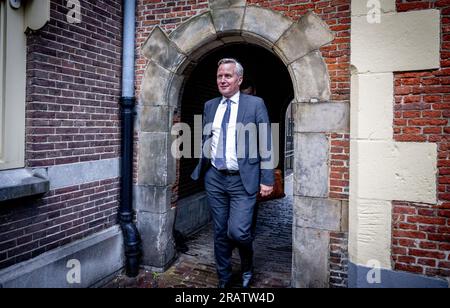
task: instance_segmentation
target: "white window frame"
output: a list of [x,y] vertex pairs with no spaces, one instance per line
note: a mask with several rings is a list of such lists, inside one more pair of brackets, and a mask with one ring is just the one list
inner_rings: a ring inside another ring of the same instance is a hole
[[14,9],[9,5],[9,0],[0,1],[0,23],[0,102],[0,170],[19,168],[25,167],[25,110],[26,88],[26,36],[24,32],[24,8]]
[[44,26],[50,19],[50,0],[31,0],[23,1],[21,7],[17,9],[12,8],[9,4],[10,0],[0,0],[0,170],[25,168],[25,130],[26,74],[27,49],[26,40],[26,30],[37,30]]

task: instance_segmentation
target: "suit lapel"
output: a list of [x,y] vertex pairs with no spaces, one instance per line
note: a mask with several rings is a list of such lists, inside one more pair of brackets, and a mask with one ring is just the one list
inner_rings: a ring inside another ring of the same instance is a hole
[[219,105],[221,100],[221,97],[215,100],[211,108],[211,111],[208,116],[210,118],[208,118],[206,123],[213,123],[214,121],[215,116]]
[[247,110],[246,100],[245,95],[241,93],[240,95],[240,99],[238,108],[238,112],[237,116],[236,123],[243,123],[243,121],[245,114]]
[[238,108],[238,112],[236,120],[236,140],[235,138],[236,144],[236,150],[239,158],[239,153],[238,144],[241,144],[240,141],[243,136],[241,136],[242,132],[242,126],[247,124],[243,122],[247,109],[247,101],[245,96],[242,92],[240,95],[240,99]]

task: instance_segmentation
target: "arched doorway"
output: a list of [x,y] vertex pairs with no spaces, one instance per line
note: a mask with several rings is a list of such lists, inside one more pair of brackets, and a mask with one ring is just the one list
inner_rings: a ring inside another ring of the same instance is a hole
[[292,287],[328,287],[330,232],[341,230],[343,203],[328,198],[329,173],[328,166],[329,145],[327,134],[348,126],[348,105],[330,102],[330,82],[326,65],[321,56],[319,48],[333,40],[333,36],[324,22],[312,13],[308,13],[295,23],[279,13],[256,6],[247,6],[246,1],[210,0],[211,10],[190,19],[181,25],[168,36],[158,27],[153,30],[143,47],[142,51],[149,61],[145,73],[138,105],[139,118],[137,129],[138,136],[137,171],[134,202],[137,213],[137,224],[143,239],[143,263],[148,266],[162,268],[168,266],[175,256],[172,233],[175,214],[172,204],[172,189],[177,177],[175,160],[171,155],[171,147],[174,137],[170,133],[176,108],[181,105],[184,81],[203,58],[213,50],[236,43],[249,43],[266,49],[278,57],[289,72],[294,92],[294,120],[295,124],[294,139],[294,212]]
[[[284,117],[287,107],[294,97],[294,92],[289,72],[283,62],[275,54],[260,46],[246,42],[233,42],[218,47],[210,51],[197,60],[196,66],[186,73],[180,101],[181,105],[176,109],[180,111],[180,119],[182,123],[187,123],[190,127],[194,127],[194,115],[202,115],[204,103],[213,98],[220,96],[216,84],[217,62],[224,57],[236,58],[244,67],[244,81],[241,89],[245,89],[250,83],[256,92],[254,94],[264,99],[271,123],[277,126],[278,135],[275,139],[278,143],[278,149],[279,162],[277,169],[284,172]],[[280,199],[267,203],[259,204],[256,232],[255,247],[255,281],[262,283],[258,287],[264,286],[263,281],[273,281],[277,287],[285,287],[290,286],[290,275],[292,266],[292,198]],[[201,182],[192,181],[189,177],[199,160],[195,158],[189,159],[181,158],[178,167],[178,183],[175,224],[175,229],[185,235],[203,228],[200,233],[192,237],[194,240],[187,243],[190,249],[189,253],[202,255],[197,262],[203,264],[207,263],[212,265],[210,256],[206,257],[204,252],[209,251],[213,245],[211,241],[200,242],[199,238],[212,239],[211,235],[213,231],[210,227],[204,228],[209,219],[209,209],[206,202],[206,195]],[[178,262],[174,265],[177,269]]]
[[[218,62],[221,58],[228,57],[236,58],[243,64],[245,71],[243,87],[251,83],[256,91],[255,95],[264,98],[271,122],[280,126],[278,139],[280,163],[277,167],[284,172],[284,119],[283,115],[294,96],[292,84],[289,73],[285,65],[275,55],[263,48],[253,44],[243,43],[235,43],[222,46],[210,52],[200,60],[195,68],[186,79],[181,100],[181,105],[176,109],[180,111],[180,119],[182,123],[187,123],[190,127],[194,127],[194,115],[202,114],[204,102],[221,95],[217,90],[215,78]],[[190,175],[198,162],[195,158],[182,158],[179,167],[178,200],[202,191],[203,187],[190,179]]]

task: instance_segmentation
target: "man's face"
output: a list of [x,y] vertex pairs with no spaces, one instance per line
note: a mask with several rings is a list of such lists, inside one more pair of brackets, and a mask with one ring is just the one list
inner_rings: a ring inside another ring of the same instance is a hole
[[217,76],[217,83],[219,91],[224,97],[229,98],[238,92],[243,79],[243,78],[238,76],[236,72],[236,65],[233,63],[227,63],[225,64],[221,64],[218,69]]

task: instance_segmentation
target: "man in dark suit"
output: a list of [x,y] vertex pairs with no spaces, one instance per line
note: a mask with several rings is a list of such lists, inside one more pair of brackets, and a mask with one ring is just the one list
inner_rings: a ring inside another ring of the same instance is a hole
[[241,259],[242,281],[242,287],[249,287],[253,272],[253,244],[252,223],[257,194],[268,196],[273,191],[274,177],[272,162],[271,135],[270,124],[267,110],[261,98],[240,93],[239,89],[243,79],[243,69],[241,64],[233,59],[222,59],[219,63],[217,74],[217,86],[223,96],[209,101],[204,105],[203,122],[202,156],[191,177],[196,181],[204,176],[208,203],[211,209],[214,227],[214,248],[220,288],[229,287],[232,272],[231,259],[233,248],[238,246]]

